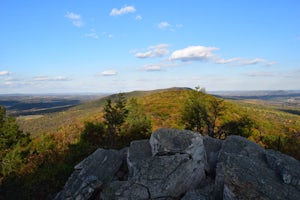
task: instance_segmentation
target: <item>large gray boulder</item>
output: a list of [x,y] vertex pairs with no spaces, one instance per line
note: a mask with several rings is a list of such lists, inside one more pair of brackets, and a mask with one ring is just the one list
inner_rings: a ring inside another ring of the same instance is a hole
[[205,176],[206,157],[203,142],[203,137],[197,133],[189,131],[182,131],[174,129],[159,129],[153,133],[150,139],[150,144],[148,140],[140,141],[135,141],[131,143],[128,152],[128,164],[130,175],[128,181],[124,182],[117,181],[110,184],[104,191],[102,195],[102,199],[177,199],[184,194],[190,189],[196,188]]
[[164,155],[185,154],[190,155],[193,160],[202,164],[202,165],[207,163],[199,161],[206,161],[205,155],[205,151],[203,143],[203,137],[201,134],[191,131],[186,130],[168,129],[158,129],[157,131],[153,132],[150,138],[150,144],[152,148],[152,156],[159,155]]
[[257,144],[239,136],[230,136],[224,141],[220,151],[216,171],[215,189],[214,194],[216,199],[232,200],[237,199],[259,199],[264,200],[266,199],[275,200],[279,199],[292,200],[300,199],[300,162],[290,157],[274,151],[265,150]]
[[97,190],[112,180],[116,172],[119,170],[122,163],[122,152],[114,150],[97,149],[95,152],[74,167],[75,170],[69,178],[64,187],[63,190],[56,195],[55,200],[64,200],[68,199],[73,200],[89,199],[94,193]]

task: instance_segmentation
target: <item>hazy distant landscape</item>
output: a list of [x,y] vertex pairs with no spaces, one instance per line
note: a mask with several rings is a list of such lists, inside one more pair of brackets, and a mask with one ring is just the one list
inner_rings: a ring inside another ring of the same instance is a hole
[[40,95],[35,94],[29,95],[31,94],[19,94],[21,95],[12,94],[0,95],[0,105],[5,106],[9,115],[19,117],[17,116],[38,115],[42,115],[48,113],[57,112],[62,111],[85,102],[93,100],[102,97],[109,95],[107,94],[65,94],[67,95],[60,94],[38,94]]
[[[0,95],[0,105],[6,106],[8,114],[17,117],[21,116],[34,115],[42,115],[44,114],[62,111],[83,103],[104,97],[110,95],[108,94],[44,94],[46,95],[40,94],[21,94],[23,95],[12,94]],[[300,91],[296,90],[290,91],[279,90],[281,91],[212,91],[208,93],[221,97],[225,99],[251,103],[256,104],[263,104],[271,106],[272,105],[277,107],[277,109],[282,109],[282,111],[290,112],[294,114],[300,114]]]

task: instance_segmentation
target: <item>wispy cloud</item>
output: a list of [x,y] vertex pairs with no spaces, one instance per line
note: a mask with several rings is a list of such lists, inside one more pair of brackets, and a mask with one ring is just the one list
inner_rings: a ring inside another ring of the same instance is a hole
[[158,28],[163,29],[169,28],[171,26],[168,22],[164,21],[162,23],[161,21],[158,25]]
[[229,64],[241,66],[251,65],[255,65],[257,64],[266,62],[266,60],[265,59],[257,58],[251,59],[235,58],[225,59],[217,58],[217,56],[214,60],[215,63],[218,64]]
[[90,33],[85,34],[85,36],[91,38],[95,39],[99,39],[99,37],[97,33],[96,33],[94,29],[92,29],[91,28]]
[[247,76],[254,77],[271,77],[276,76],[276,74],[271,72],[268,72],[261,71],[257,72],[250,72],[246,74]]
[[79,27],[85,26],[84,25],[84,24],[80,15],[72,12],[66,12],[68,13],[64,16],[67,18],[72,22],[74,26]]
[[163,66],[159,64],[147,64],[149,65],[144,65],[144,66],[140,68],[140,70],[145,71],[151,72],[156,71],[161,71],[163,70]]
[[166,21],[163,21],[159,23],[158,22],[157,26],[159,29],[163,30],[176,31],[174,30],[184,27],[182,26],[184,25],[180,24],[173,25]]
[[104,71],[99,74],[96,75],[100,76],[114,76],[118,74],[116,70],[106,70]]
[[35,81],[69,81],[72,80],[68,78],[63,76],[52,77],[46,76],[37,76],[32,79]]
[[130,13],[134,13],[136,10],[134,6],[125,6],[119,9],[115,8],[114,8],[111,10],[110,15],[111,16],[118,16]]
[[212,52],[216,50],[219,50],[219,48],[214,47],[196,46],[189,46],[189,47],[179,50],[174,51],[171,55],[170,58],[172,60],[180,60],[184,62],[191,61],[207,61],[213,59],[215,56]]
[[142,20],[143,19],[141,15],[138,15],[134,18],[137,20]]
[[154,64],[149,64],[145,65],[140,68],[139,69],[139,70],[144,71],[151,72],[160,71],[164,71],[166,68],[178,66],[178,64],[174,63],[158,63]]
[[225,59],[219,58],[215,58],[214,61],[216,64],[228,64],[237,62],[241,60],[241,58],[235,58]]
[[11,74],[9,71],[5,70],[4,71],[0,71],[0,76],[5,76]]
[[269,62],[268,62],[264,65],[267,67],[268,67],[278,64],[277,62],[273,61]]
[[265,59],[259,58],[253,58],[255,59],[251,59],[249,60],[243,59],[237,62],[239,63],[236,64],[243,65],[255,65],[259,63],[265,62]]
[[169,50],[168,49],[169,45],[167,44],[158,44],[160,45],[152,46],[148,47],[147,50],[148,51],[142,52],[137,52],[135,53],[135,57],[140,58],[148,58],[161,57],[165,55],[169,54]]
[[6,77],[6,81],[20,81],[18,79],[11,77],[7,78]]
[[102,36],[103,34],[106,38],[107,37],[111,39],[114,38],[114,35],[106,32],[102,32]]

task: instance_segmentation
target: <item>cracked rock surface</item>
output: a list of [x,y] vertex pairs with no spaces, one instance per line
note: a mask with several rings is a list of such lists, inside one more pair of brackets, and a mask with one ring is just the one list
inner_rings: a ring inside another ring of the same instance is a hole
[[62,199],[123,200],[192,200],[196,199],[203,200],[228,200],[249,199],[274,200],[278,199],[296,200],[300,199],[300,162],[293,158],[276,151],[264,149],[257,144],[239,136],[230,136],[225,140],[216,139],[190,131],[171,129],[160,129],[152,133],[150,140],[131,141],[130,146],[119,151],[99,149],[75,166],[75,170],[67,182],[63,190],[57,194],[56,199]]
[[205,176],[205,169],[206,161],[205,152],[203,144],[203,137],[197,133],[186,131],[181,131],[173,129],[160,129],[153,133],[150,139],[150,143],[148,140],[136,141],[132,142],[128,150],[128,156],[127,160],[130,173],[129,179],[125,183],[113,182],[103,191],[102,199],[175,199],[186,193],[186,191],[197,186]]

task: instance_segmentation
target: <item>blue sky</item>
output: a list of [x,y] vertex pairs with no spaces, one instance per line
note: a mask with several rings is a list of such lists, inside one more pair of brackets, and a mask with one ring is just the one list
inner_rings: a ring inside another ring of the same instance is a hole
[[292,0],[179,0],[166,1],[126,0],[53,0],[49,1],[31,0],[22,1],[10,0],[0,0],[0,93],[54,93],[77,92],[122,92],[136,90],[146,90],[171,87],[205,87],[207,91],[222,90],[257,90],[300,89],[300,0]]

